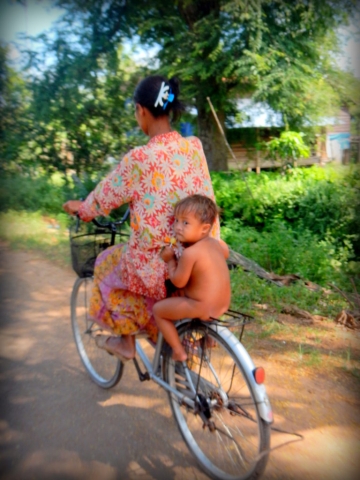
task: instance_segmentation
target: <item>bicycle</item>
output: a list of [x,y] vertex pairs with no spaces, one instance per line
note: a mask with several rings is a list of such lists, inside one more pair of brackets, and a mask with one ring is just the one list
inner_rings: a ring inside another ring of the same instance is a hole
[[[274,420],[264,384],[264,372],[262,368],[256,368],[250,356],[241,342],[245,325],[251,321],[252,317],[230,309],[222,318],[204,322],[197,319],[185,319],[176,323],[177,330],[188,355],[187,362],[174,362],[171,358],[172,351],[159,333],[152,360],[146,354],[137,337],[136,342],[136,352],[142,363],[143,372],[136,357],[133,360],[140,381],[152,380],[167,391],[172,412],[185,442],[203,470],[209,477],[219,480],[246,480],[259,478],[265,469],[269,454],[271,424]],[[90,295],[94,262],[97,254],[108,246],[114,245],[117,236],[123,241],[127,236],[121,231],[129,212],[128,210],[120,221],[103,224],[93,221],[97,227],[96,233],[73,236],[71,240],[73,267],[79,277],[75,282],[71,298],[71,320],[76,346],[85,369],[96,384],[105,389],[114,387],[123,376],[124,364],[118,359],[95,345],[95,337],[103,331],[88,315],[88,303]],[[239,338],[232,332],[239,329]]]

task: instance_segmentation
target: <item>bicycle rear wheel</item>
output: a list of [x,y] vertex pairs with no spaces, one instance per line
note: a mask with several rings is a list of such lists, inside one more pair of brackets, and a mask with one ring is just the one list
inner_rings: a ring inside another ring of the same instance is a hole
[[[260,417],[252,383],[248,378],[247,369],[243,367],[241,357],[234,350],[234,345],[238,340],[231,334],[226,336],[208,327],[200,322],[192,322],[179,327],[178,333],[188,352],[187,366],[197,397],[195,412],[174,394],[169,393],[171,407],[180,431],[187,445],[207,474],[214,479],[229,480],[245,480],[259,478],[266,466],[270,441],[270,425]],[[186,378],[184,367],[178,362],[174,362],[168,353],[164,359],[164,370],[165,380],[184,395],[191,398],[195,397]]]
[[111,388],[117,384],[121,378],[123,371],[123,364],[117,357],[109,355],[105,350],[98,348],[95,342],[96,335],[101,334],[102,330],[89,316],[88,309],[93,283],[93,277],[77,278],[74,285],[71,300],[71,320],[74,337],[78,352],[85,368],[93,381],[101,387],[105,389]]

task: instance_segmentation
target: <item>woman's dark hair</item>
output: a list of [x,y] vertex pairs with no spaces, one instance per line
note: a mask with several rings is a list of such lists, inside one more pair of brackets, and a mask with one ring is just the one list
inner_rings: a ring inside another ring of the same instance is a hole
[[168,80],[164,77],[159,75],[145,77],[136,87],[134,95],[134,102],[148,109],[155,118],[160,116],[172,114],[172,121],[177,121],[184,109],[184,105],[179,100],[179,82],[177,78],[173,77]]

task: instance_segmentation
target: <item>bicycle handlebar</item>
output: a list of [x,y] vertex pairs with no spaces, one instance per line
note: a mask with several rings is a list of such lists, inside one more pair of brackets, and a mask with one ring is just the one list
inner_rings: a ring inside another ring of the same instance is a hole
[[107,228],[111,230],[116,228],[118,226],[122,225],[127,219],[130,213],[130,209],[129,206],[121,219],[117,221],[110,221],[106,223],[103,223],[99,222],[96,218],[92,219],[92,223],[98,227],[101,228]]
[[[112,232],[116,232],[117,227],[125,223],[125,222],[129,216],[130,212],[130,208],[128,207],[126,211],[120,220],[116,221],[111,221],[104,223],[101,222],[96,219],[92,219],[92,223],[99,228],[104,228],[109,230]],[[80,224],[80,220],[81,220],[78,214],[76,214],[76,219],[75,232],[78,232]]]

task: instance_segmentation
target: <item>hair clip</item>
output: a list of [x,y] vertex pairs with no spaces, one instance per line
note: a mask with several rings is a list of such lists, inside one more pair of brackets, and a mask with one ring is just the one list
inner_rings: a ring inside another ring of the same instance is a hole
[[[174,101],[175,96],[171,91],[170,87],[167,85],[165,85],[165,82],[162,82],[157,99],[154,105],[156,108],[159,104],[165,110],[168,103],[170,102],[170,103]],[[167,101],[164,105],[163,100]]]

